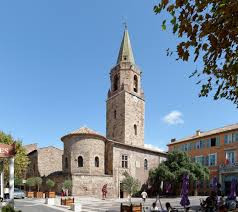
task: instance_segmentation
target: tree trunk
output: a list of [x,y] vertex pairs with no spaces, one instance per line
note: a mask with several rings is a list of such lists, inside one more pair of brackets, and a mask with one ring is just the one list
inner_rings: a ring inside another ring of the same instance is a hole
[[198,194],[198,192],[197,185],[194,190],[194,196],[197,196]]

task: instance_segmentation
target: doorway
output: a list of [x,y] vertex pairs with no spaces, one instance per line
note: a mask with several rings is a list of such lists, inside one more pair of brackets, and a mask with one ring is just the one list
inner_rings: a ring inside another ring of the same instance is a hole
[[229,181],[225,181],[225,195],[229,195],[230,194],[231,182]]
[[120,183],[120,198],[124,198],[124,193],[121,188],[122,188],[122,183]]

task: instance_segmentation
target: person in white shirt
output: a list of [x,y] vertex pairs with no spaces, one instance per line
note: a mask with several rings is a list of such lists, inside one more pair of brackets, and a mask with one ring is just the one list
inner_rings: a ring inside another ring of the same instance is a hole
[[149,210],[152,212],[160,211],[159,210],[158,206],[157,208],[155,201],[152,205],[151,209]]
[[146,199],[147,198],[147,194],[145,190],[141,193],[141,194],[144,204]]

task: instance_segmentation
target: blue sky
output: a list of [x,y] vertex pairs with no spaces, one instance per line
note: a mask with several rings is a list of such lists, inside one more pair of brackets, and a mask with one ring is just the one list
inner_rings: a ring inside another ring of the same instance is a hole
[[180,138],[193,134],[198,128],[203,131],[223,126],[228,124],[237,123],[237,109],[232,103],[224,100],[220,101],[213,101],[211,97],[207,98],[198,98],[199,87],[195,83],[195,79],[187,78],[193,70],[201,64],[179,62],[173,57],[166,57],[166,49],[175,47],[176,39],[170,31],[162,31],[161,24],[163,17],[153,14],[153,7],[156,1],[140,0],[122,0],[118,1],[104,0],[97,1],[63,0],[44,0],[38,1],[26,0],[16,1],[0,1],[0,130],[11,134],[16,138],[22,139],[25,144],[37,143],[41,146],[55,145],[62,148],[60,137],[73,130],[85,125],[105,135],[105,101],[109,85],[109,70],[115,65],[123,31],[123,21],[127,21],[136,64],[143,70],[143,84],[146,100],[145,127],[145,143],[154,145],[164,149],[171,138]]

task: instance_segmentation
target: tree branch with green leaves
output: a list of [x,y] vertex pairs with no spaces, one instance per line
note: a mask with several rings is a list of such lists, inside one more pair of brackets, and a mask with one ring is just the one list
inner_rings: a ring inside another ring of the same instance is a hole
[[[198,62],[200,57],[203,62],[203,66],[202,70],[194,70],[190,77],[198,77],[197,84],[201,84],[201,89],[198,97],[206,97],[212,92],[214,100],[222,99],[226,99],[231,101],[238,106],[238,0],[160,0],[158,5],[154,6],[154,12],[157,14],[164,12],[170,15],[162,22],[162,29],[166,30],[168,25],[171,25],[173,34],[183,41],[177,43],[176,52],[179,60],[188,61],[192,56],[194,62]],[[205,80],[201,80],[200,77],[204,75],[208,78]],[[168,48],[168,55],[172,54]]]

